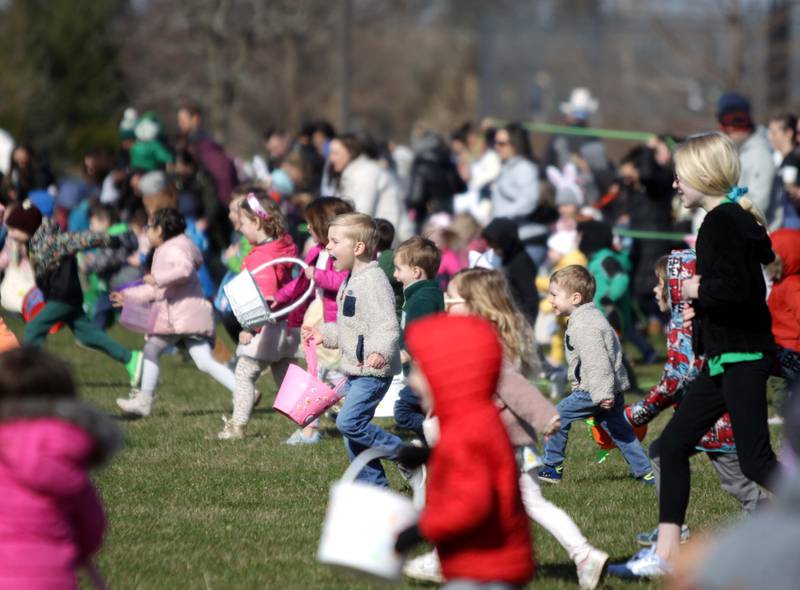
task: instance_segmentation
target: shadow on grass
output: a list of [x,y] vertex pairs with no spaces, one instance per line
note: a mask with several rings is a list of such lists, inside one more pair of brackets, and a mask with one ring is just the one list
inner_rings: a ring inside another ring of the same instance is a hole
[[536,574],[534,580],[534,587],[537,581],[544,578],[561,580],[570,583],[574,582],[576,578],[576,567],[572,562],[568,563],[563,562],[559,563],[551,563],[541,564],[537,563]]

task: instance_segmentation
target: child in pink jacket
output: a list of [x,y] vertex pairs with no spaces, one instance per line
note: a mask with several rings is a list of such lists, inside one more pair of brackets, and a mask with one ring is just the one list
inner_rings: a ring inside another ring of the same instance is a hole
[[7,590],[31,590],[78,589],[77,569],[91,566],[91,558],[101,547],[106,523],[102,503],[89,476],[89,468],[105,463],[121,446],[121,433],[113,420],[77,400],[76,388],[68,366],[62,361],[39,349],[23,348],[0,354],[0,512],[0,588]]
[[125,301],[150,302],[157,310],[157,319],[144,347],[144,365],[140,389],[133,389],[128,398],[117,399],[117,405],[127,413],[140,416],[148,416],[152,410],[159,373],[159,358],[167,348],[182,343],[199,370],[209,375],[232,393],[234,386],[234,374],[229,368],[215,360],[212,355],[212,344],[214,340],[214,326],[212,305],[203,296],[197,272],[203,260],[199,250],[185,234],[186,225],[183,217],[175,208],[164,208],[155,212],[147,231],[148,240],[155,249],[150,273],[143,278],[144,284],[111,294],[110,298],[115,306],[121,306]]
[[[305,208],[304,215],[311,238],[314,244],[305,257],[305,262],[311,267],[276,292],[270,299],[280,306],[291,303],[300,297],[308,287],[308,281],[313,278],[316,288],[314,306],[320,305],[322,309],[322,320],[313,321],[309,316],[315,313],[314,318],[319,318],[319,310],[309,309],[311,302],[299,307],[288,315],[288,324],[291,329],[304,325],[316,325],[321,322],[337,322],[337,306],[336,297],[340,286],[347,278],[349,271],[336,271],[333,266],[334,261],[328,254],[325,248],[330,223],[337,215],[354,212],[351,204],[337,197],[322,197],[313,201]],[[318,420],[305,427],[297,430],[285,442],[291,445],[313,444],[319,441]],[[325,349],[319,345],[318,350],[319,362],[318,377],[324,380],[325,374],[338,359],[338,350],[332,355],[330,349]]]
[[[236,366],[232,418],[223,417],[224,427],[218,434],[220,440],[240,439],[244,437],[256,398],[255,384],[262,371],[269,367],[275,380],[279,387],[300,344],[300,331],[298,327],[291,327],[286,319],[281,318],[254,331],[244,330],[240,332]],[[297,249],[288,232],[285,221],[276,202],[262,191],[249,193],[239,208],[241,220],[240,232],[254,246],[243,262],[243,268],[251,273],[260,292],[267,301],[273,300],[277,291],[292,279],[290,263],[281,263],[259,270],[264,264],[279,258],[297,258]]]

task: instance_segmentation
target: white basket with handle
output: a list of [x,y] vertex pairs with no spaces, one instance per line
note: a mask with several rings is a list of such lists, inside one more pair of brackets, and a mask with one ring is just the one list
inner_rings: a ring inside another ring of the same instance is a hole
[[399,581],[405,557],[395,551],[394,547],[398,534],[415,523],[419,516],[410,499],[391,490],[364,482],[354,481],[357,474],[372,460],[390,455],[388,450],[380,448],[370,448],[359,454],[353,461],[340,480],[332,485],[325,523],[320,542],[317,558],[322,563],[353,572],[364,574],[383,581]]
[[271,266],[286,263],[296,264],[304,270],[309,266],[302,260],[290,257],[281,257],[272,260],[250,271],[244,269],[233,279],[223,287],[226,297],[235,316],[243,328],[247,330],[254,329],[262,326],[286,315],[304,303],[313,292],[315,285],[313,279],[309,281],[309,286],[299,299],[275,312],[272,311],[260,291],[254,277],[258,273]]

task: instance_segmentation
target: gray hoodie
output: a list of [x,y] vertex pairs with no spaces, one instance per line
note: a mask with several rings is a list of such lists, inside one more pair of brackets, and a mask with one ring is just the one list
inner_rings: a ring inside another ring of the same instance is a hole
[[565,338],[565,346],[568,365],[568,376],[573,390],[587,391],[595,403],[614,398],[616,394],[629,389],[630,382],[622,361],[622,349],[616,334],[607,320],[594,303],[587,303],[580,306],[570,315]]
[[[400,372],[399,345],[400,330],[395,310],[394,294],[384,271],[373,260],[367,267],[353,273],[341,286],[337,295],[337,323],[329,322],[318,326],[323,338],[323,345],[329,348],[340,348],[342,355],[340,370],[349,376],[369,376],[386,378]],[[382,369],[374,369],[366,366],[366,360],[373,353],[378,353],[387,361]]]

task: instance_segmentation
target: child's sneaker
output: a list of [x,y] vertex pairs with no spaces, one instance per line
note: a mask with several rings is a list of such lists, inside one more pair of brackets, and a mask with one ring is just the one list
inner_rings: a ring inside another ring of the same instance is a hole
[[[639,533],[636,537],[636,540],[639,545],[645,547],[650,547],[656,544],[658,537],[658,526],[651,531]],[[690,535],[690,531],[687,525],[683,524],[681,528],[680,540],[681,544],[688,542]]]
[[236,424],[230,419],[223,415],[222,418],[224,425],[223,430],[218,433],[217,438],[221,440],[244,439],[246,434],[246,425],[240,425]]
[[651,471],[636,478],[636,480],[648,486],[655,486],[656,481],[655,478],[655,474]]
[[437,583],[439,584],[444,583],[440,562],[436,551],[431,551],[408,561],[403,567],[403,574],[409,578]]
[[319,442],[321,437],[320,433],[317,429],[311,436],[306,437],[303,433],[301,429],[297,429],[285,442],[285,444],[294,446],[299,445],[315,444]]
[[153,404],[154,398],[153,394],[148,394],[134,388],[131,391],[128,398],[118,398],[116,401],[118,407],[128,414],[137,415],[143,417],[147,417],[151,412]]
[[138,387],[140,383],[142,374],[144,356],[141,351],[132,351],[130,360],[126,363],[125,367],[130,379],[130,383],[131,387]]
[[538,474],[540,481],[556,484],[560,483],[563,475],[563,466],[546,466],[539,471]]
[[671,571],[670,565],[656,554],[654,546],[640,551],[624,564],[613,564],[608,566],[608,574],[623,578],[634,579],[662,577]]
[[577,574],[580,588],[583,590],[594,590],[598,585],[603,577],[609,557],[606,553],[593,547],[586,558],[577,565]]

